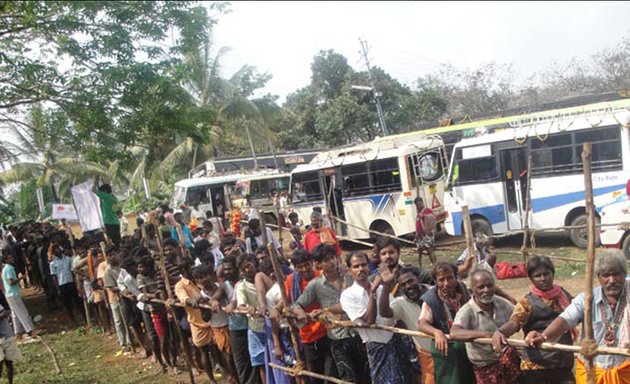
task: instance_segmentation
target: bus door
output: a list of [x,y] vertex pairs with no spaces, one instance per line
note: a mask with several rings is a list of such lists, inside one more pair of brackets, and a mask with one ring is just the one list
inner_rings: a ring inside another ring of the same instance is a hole
[[[325,200],[327,212],[329,212],[334,216],[345,221],[345,214],[343,204],[343,183],[340,168],[330,168],[322,171],[321,177],[323,181]],[[340,234],[345,235],[347,234],[347,225],[331,220],[331,222],[335,227],[335,231]]]
[[525,203],[527,187],[527,176],[526,153],[525,148],[513,148],[500,150],[500,157],[504,197],[505,201],[504,205],[508,230],[517,230],[522,229],[523,225],[522,219],[525,212]]

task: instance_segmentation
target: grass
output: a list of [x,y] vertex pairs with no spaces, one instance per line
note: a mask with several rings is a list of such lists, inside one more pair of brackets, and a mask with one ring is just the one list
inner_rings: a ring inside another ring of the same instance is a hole
[[[145,383],[160,384],[189,383],[186,371],[176,376],[170,376],[159,373],[158,365],[150,363],[150,359],[143,359],[132,354],[122,355],[115,336],[109,337],[103,334],[100,328],[87,329],[83,327],[72,329],[68,327],[65,315],[60,309],[50,312],[46,310],[43,295],[31,295],[24,298],[31,315],[41,314],[45,320],[36,327],[56,354],[62,373],[56,374],[51,355],[42,343],[29,343],[19,345],[24,359],[16,364],[15,383],[50,384],[123,384]],[[197,377],[195,383],[209,383],[206,377]]]

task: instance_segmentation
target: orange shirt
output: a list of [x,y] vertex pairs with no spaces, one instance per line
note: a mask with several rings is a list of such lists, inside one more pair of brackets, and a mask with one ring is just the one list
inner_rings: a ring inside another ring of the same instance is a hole
[[[304,325],[300,330],[300,336],[303,343],[312,343],[327,335],[327,330],[324,324],[320,322],[311,322]],[[291,300],[291,286],[293,282],[293,274],[289,274],[285,281],[285,289],[288,299]],[[321,308],[320,304],[318,302],[314,302],[305,309],[305,312],[309,313],[314,310]],[[305,279],[301,279],[300,284],[300,288],[303,293],[309,281]],[[316,270],[314,274],[314,278],[320,275],[322,271]]]

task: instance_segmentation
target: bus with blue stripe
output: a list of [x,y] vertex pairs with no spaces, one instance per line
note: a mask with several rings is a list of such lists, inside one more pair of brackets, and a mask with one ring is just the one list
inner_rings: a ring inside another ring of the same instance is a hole
[[352,146],[346,146],[319,153],[310,163],[297,166],[291,173],[291,210],[296,212],[307,224],[314,207],[321,207],[323,212],[342,221],[331,220],[337,233],[351,239],[365,239],[373,237],[366,229],[399,236],[415,233],[416,210],[413,201],[418,196],[423,198],[426,206],[434,210],[439,221],[443,221],[444,211],[442,204],[448,160],[443,141],[440,136],[417,133],[409,136],[391,136]]
[[[592,146],[592,158],[591,162],[594,203],[598,212],[605,205],[624,193],[630,176],[630,100],[626,99],[609,105],[601,105],[593,109],[583,108],[571,114],[547,114],[543,117],[533,115],[517,119],[507,128],[473,138],[460,140],[453,148],[448,176],[447,190],[443,199],[447,213],[445,227],[448,234],[458,236],[463,234],[462,206],[467,205],[475,233],[479,232],[489,235],[521,230],[526,216],[530,229],[539,229],[586,225],[585,193],[583,167],[581,156],[584,143],[590,142]],[[572,229],[567,232],[575,246],[586,247],[586,229]],[[527,179],[529,155],[531,158],[531,212],[526,215]]]

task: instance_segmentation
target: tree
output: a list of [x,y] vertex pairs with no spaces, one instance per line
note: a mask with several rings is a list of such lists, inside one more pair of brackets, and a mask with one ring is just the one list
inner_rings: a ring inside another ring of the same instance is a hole
[[[375,103],[372,92],[354,89],[353,85],[369,86],[370,82],[367,72],[356,72],[347,64],[347,60],[341,55],[331,50],[320,52],[313,58],[311,84],[288,96],[283,108],[283,118],[281,122],[280,137],[285,147],[294,148],[309,146],[332,146],[370,140],[382,135]],[[419,121],[436,120],[444,114],[447,102],[432,89],[427,88],[412,90],[399,82],[379,67],[374,67],[371,72],[378,90],[382,93],[381,99],[386,123],[390,133],[405,132],[416,127]]]
[[62,197],[67,195],[67,188],[60,193],[58,186],[62,184],[68,186],[67,180],[74,180],[92,175],[97,172],[103,172],[105,168],[94,162],[88,161],[72,153],[65,144],[61,133],[67,129],[68,121],[63,113],[55,109],[48,110],[38,105],[33,105],[29,111],[27,121],[20,124],[10,124],[9,128],[13,135],[17,139],[17,143],[11,145],[12,148],[19,148],[24,160],[14,164],[11,168],[0,173],[0,185],[5,184],[18,183],[31,180],[35,181],[38,188],[47,187],[50,191],[53,202],[60,202]]
[[[53,104],[62,109],[72,123],[63,134],[65,141],[79,151],[93,146],[95,152],[110,154],[113,143],[132,145],[141,139],[132,127],[117,124],[132,112],[120,103],[125,94],[133,93],[141,80],[148,80],[147,88],[156,82],[147,73],[164,75],[166,70],[181,62],[182,53],[205,39],[214,21],[209,18],[205,7],[188,2],[151,2],[25,1],[21,2],[3,2],[0,11],[0,119],[0,123],[20,121],[26,106],[39,103]],[[224,10],[227,5],[219,3],[212,6],[219,11]]]

